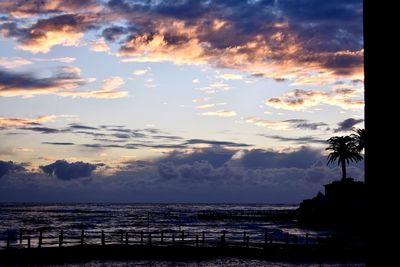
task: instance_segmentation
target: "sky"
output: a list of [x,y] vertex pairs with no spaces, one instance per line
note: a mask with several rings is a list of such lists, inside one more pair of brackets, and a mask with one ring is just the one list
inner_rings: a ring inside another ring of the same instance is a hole
[[[190,202],[297,203],[323,190],[323,185],[342,176],[337,165],[327,165],[326,155],[327,139],[332,136],[350,134],[353,128],[364,128],[364,83],[362,1],[278,0],[62,0],[22,1],[0,0],[0,202]],[[364,179],[364,162],[348,165],[348,174],[359,181]]]

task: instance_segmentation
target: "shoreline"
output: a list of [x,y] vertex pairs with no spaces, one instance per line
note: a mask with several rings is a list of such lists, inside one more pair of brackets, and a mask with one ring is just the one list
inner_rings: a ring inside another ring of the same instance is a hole
[[110,261],[158,260],[177,261],[195,260],[199,261],[217,258],[230,257],[244,259],[253,259],[285,262],[306,263],[313,262],[318,263],[322,262],[327,263],[366,263],[366,252],[365,248],[348,248],[336,246],[291,246],[270,245],[264,248],[220,247],[204,247],[182,246],[178,245],[174,246],[122,245],[108,245],[104,246],[94,245],[86,245],[84,246],[56,247],[32,248],[11,248],[0,251],[0,266],[25,266],[35,264],[42,265],[53,264],[82,263],[95,260]]

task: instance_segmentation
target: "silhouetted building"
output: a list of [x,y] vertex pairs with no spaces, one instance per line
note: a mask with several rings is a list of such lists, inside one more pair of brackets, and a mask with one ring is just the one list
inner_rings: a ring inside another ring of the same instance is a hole
[[367,209],[366,192],[365,184],[359,181],[355,181],[351,178],[347,178],[339,181],[335,181],[329,184],[325,185],[325,194],[319,193],[314,198],[305,200],[300,204],[299,211],[299,226],[305,227],[316,228],[352,229],[362,229],[366,223],[364,222]]

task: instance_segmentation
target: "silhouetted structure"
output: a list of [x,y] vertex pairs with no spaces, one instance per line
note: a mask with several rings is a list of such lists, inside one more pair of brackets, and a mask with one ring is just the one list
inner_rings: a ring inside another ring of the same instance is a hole
[[300,204],[299,211],[299,225],[303,227],[320,228],[327,228],[339,230],[350,230],[354,233],[360,232],[357,230],[362,230],[366,223],[365,221],[367,208],[365,183],[359,181],[355,181],[351,178],[347,178],[339,181],[335,181],[329,184],[325,185],[325,194],[319,192],[315,198],[305,200]]

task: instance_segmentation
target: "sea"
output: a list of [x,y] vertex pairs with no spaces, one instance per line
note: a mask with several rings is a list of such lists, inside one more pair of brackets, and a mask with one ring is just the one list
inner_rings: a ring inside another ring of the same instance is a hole
[[[36,246],[38,241],[35,237],[41,229],[45,246],[58,246],[59,231],[63,230],[65,236],[74,236],[78,237],[82,230],[89,236],[95,236],[102,231],[108,234],[113,242],[118,242],[119,231],[136,233],[142,232],[158,232],[163,231],[167,233],[200,233],[204,231],[208,236],[219,236],[224,230],[228,235],[232,232],[232,238],[241,238],[241,234],[245,232],[252,238],[263,238],[265,232],[272,234],[277,237],[284,237],[287,233],[301,237],[307,233],[313,237],[329,235],[328,231],[314,231],[298,228],[295,221],[268,221],[246,217],[242,219],[205,219],[198,216],[199,214],[220,213],[239,213],[244,211],[251,214],[273,210],[278,211],[298,209],[298,205],[278,204],[133,204],[97,203],[75,203],[71,204],[59,203],[44,204],[34,203],[0,203],[0,249],[5,249],[7,237],[12,236],[12,245],[19,246],[26,246],[27,240],[23,240],[22,245],[18,242],[20,230],[23,234],[32,236],[31,246]],[[121,262],[115,261],[109,262],[95,261],[77,264],[51,265],[54,266],[155,266],[159,267],[170,266],[303,266],[366,266],[362,263],[320,263],[298,264],[270,262],[259,260],[231,258],[219,258],[210,260],[198,261],[172,262],[164,261],[149,261]]]

